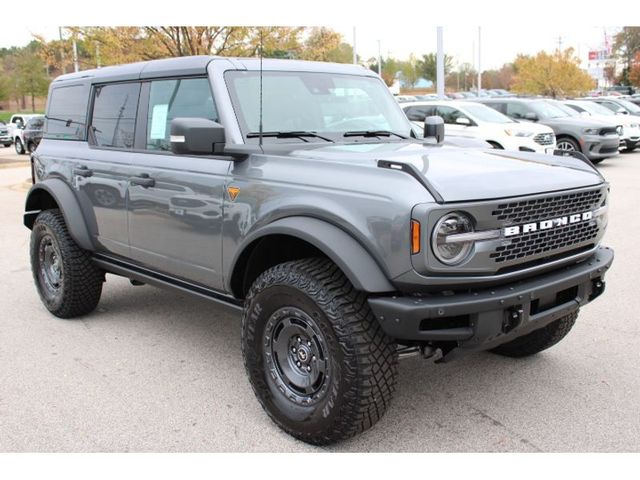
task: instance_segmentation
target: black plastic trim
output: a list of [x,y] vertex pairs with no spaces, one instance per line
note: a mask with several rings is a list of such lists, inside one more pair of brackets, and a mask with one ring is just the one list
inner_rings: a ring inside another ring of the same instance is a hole
[[377,166],[380,168],[402,171],[410,175],[420,183],[432,196],[438,204],[443,204],[445,203],[444,199],[435,188],[426,180],[425,176],[421,174],[417,168],[413,165],[405,163],[385,160],[378,160]]

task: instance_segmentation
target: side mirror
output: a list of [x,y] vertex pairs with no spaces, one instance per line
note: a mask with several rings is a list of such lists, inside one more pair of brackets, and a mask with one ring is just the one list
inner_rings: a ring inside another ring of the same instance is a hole
[[225,134],[224,127],[220,124],[211,120],[200,118],[177,118],[171,121],[170,130],[170,137],[171,151],[176,154],[205,154],[223,153],[225,142]]
[[456,117],[455,123],[460,125],[469,126],[471,125],[471,122],[469,118],[465,117],[458,117],[457,119]]
[[592,114],[586,111],[582,111],[584,112],[580,112],[580,116],[585,117],[590,117],[591,115]]
[[524,114],[524,119],[532,121],[538,121],[539,118],[537,114],[533,112],[528,112]]
[[439,116],[429,116],[424,119],[424,139],[435,138],[437,144],[441,144],[444,140],[445,135],[444,120]]
[[623,108],[619,108],[616,113],[626,115],[629,113]]

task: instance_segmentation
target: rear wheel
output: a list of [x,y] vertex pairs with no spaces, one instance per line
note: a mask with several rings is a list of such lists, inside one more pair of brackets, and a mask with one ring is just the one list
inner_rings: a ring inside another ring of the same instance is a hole
[[16,138],[15,141],[15,150],[17,154],[21,155],[25,153],[25,149],[23,144],[21,140],[18,138]]
[[296,438],[312,444],[327,444],[348,438],[373,426],[385,412],[394,391],[397,372],[397,356],[395,342],[384,334],[368,306],[365,294],[356,290],[337,267],[327,259],[306,259],[278,265],[261,274],[252,286],[246,300],[242,323],[242,343],[245,366],[255,393],[264,410],[279,427]]
[[101,294],[105,273],[92,262],[90,253],[80,248],[70,236],[63,217],[59,210],[47,210],[39,214],[34,223],[31,235],[30,252],[32,273],[42,302],[51,313],[61,318],[70,318],[90,313],[97,307]]
[[491,350],[491,352],[501,355],[511,357],[524,357],[536,354],[551,347],[563,339],[569,332],[575,323],[578,316],[578,310],[555,321],[540,329],[501,345]]
[[29,154],[33,153],[35,150],[35,146],[33,142],[29,141],[27,144],[27,150]]

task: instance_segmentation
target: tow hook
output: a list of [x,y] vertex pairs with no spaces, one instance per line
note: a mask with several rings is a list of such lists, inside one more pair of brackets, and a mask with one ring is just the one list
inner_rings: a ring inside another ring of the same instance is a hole
[[523,309],[521,305],[517,305],[508,309],[505,313],[505,315],[502,326],[502,332],[506,334],[522,323],[524,315]]

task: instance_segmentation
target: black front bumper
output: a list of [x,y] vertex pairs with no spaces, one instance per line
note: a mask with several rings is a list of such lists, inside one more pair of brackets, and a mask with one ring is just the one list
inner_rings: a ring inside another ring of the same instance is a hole
[[401,341],[449,345],[449,349],[454,348],[447,358],[458,352],[489,349],[540,328],[570,313],[599,296],[604,290],[604,274],[613,261],[614,252],[606,247],[600,247],[592,256],[581,262],[529,279],[498,287],[450,294],[426,294],[419,296],[370,297],[369,304],[387,335]]

